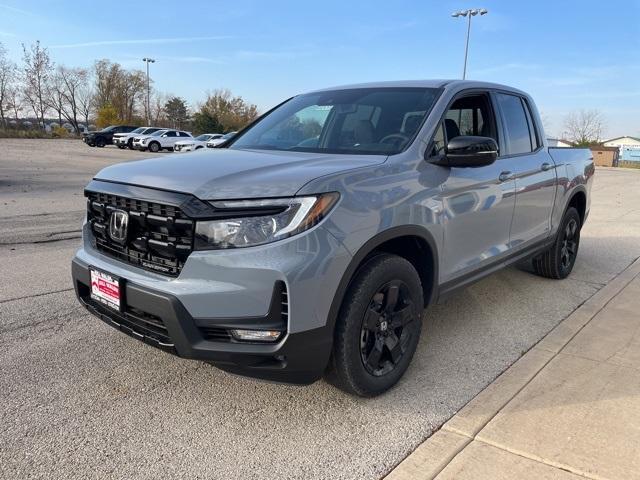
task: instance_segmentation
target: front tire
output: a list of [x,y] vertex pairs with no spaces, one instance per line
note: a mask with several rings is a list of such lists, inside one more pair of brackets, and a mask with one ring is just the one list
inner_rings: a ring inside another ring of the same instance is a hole
[[161,150],[160,145],[158,142],[151,142],[148,146],[148,150],[151,152],[156,153]]
[[537,275],[548,278],[557,279],[564,279],[571,273],[577,256],[580,241],[581,219],[578,212],[575,208],[569,207],[566,212],[561,223],[554,242],[550,249],[538,256],[534,258],[532,262],[534,271]]
[[98,138],[95,142],[95,146],[99,148],[101,148],[105,147],[106,143],[105,139],[103,138]]
[[349,393],[365,397],[371,397],[381,394],[395,385],[407,369],[417,347],[422,324],[423,292],[419,275],[411,263],[396,255],[380,254],[367,261],[358,271],[345,297],[337,320],[332,358],[325,377],[328,382]]
[[133,144],[133,140],[132,139],[128,139],[127,143],[127,147],[131,150],[134,150]]

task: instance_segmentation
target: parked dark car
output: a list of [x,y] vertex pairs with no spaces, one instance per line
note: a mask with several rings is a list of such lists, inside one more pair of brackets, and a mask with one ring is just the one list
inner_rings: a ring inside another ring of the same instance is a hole
[[109,126],[101,130],[89,132],[83,136],[83,141],[88,145],[92,147],[103,147],[106,145],[113,144],[113,135],[117,133],[128,133],[139,127],[133,126],[117,125],[115,126]]

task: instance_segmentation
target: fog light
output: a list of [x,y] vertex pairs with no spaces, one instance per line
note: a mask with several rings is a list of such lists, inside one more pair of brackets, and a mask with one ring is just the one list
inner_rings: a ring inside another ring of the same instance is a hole
[[230,331],[234,338],[238,340],[246,341],[269,342],[274,342],[280,338],[282,332],[278,331],[249,330],[239,329],[235,329]]

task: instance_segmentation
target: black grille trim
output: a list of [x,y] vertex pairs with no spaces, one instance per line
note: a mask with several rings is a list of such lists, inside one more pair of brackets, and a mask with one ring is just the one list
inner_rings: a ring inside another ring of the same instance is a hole
[[[87,198],[87,219],[95,240],[95,247],[100,251],[110,256],[150,271],[172,277],[178,276],[187,258],[193,249],[195,222],[184,214],[180,208],[174,205],[166,204],[120,196],[109,193],[86,190],[85,194]],[[116,210],[123,210],[129,214],[128,235],[124,243],[115,242],[108,234],[109,216]]]

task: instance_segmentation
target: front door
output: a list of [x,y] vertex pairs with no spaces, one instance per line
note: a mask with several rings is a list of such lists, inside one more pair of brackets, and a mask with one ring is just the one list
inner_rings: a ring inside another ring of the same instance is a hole
[[[441,281],[445,283],[453,280],[463,282],[466,273],[475,272],[484,266],[499,260],[508,249],[510,229],[515,203],[515,183],[512,176],[506,174],[508,161],[499,159],[491,165],[474,168],[450,168],[449,176],[442,186],[443,226],[444,233],[441,266]],[[443,146],[454,137],[461,135],[473,135],[491,137],[498,140],[495,117],[488,93],[475,93],[457,98],[450,107],[434,140],[434,144]]]

